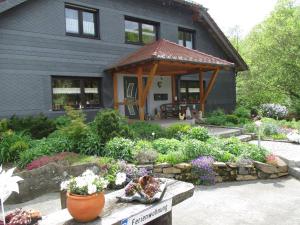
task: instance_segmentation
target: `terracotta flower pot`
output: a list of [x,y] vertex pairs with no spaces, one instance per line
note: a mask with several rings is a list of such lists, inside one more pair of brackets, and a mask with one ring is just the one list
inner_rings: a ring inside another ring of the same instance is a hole
[[105,193],[101,192],[92,195],[84,196],[67,193],[67,208],[69,212],[76,221],[81,222],[87,222],[95,220],[102,212],[103,208],[104,208],[105,200],[104,194]]

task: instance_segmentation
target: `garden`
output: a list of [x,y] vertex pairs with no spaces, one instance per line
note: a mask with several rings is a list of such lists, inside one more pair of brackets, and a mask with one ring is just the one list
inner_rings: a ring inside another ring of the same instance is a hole
[[[279,104],[263,104],[257,108],[248,109],[244,107],[239,107],[231,114],[226,114],[220,109],[209,113],[205,121],[205,124],[211,125],[231,127],[237,127],[242,128],[248,133],[254,133],[258,136],[259,134],[263,140],[282,140],[300,143],[300,121],[297,121],[288,111],[287,107],[283,106]],[[255,121],[257,120],[261,121],[261,125],[259,130]]]
[[[123,172],[127,174],[128,180],[134,176],[138,176],[149,173],[153,173],[170,178],[175,178],[192,181],[196,183],[211,183],[214,163],[222,163],[223,167],[230,164],[243,165],[258,162],[264,163],[273,157],[271,153],[254,145],[242,142],[235,138],[222,139],[210,136],[206,128],[199,126],[192,126],[184,124],[175,124],[163,129],[160,125],[144,122],[138,122],[130,123],[118,112],[108,109],[99,112],[93,121],[87,123],[83,111],[66,108],[66,115],[52,120],[43,115],[21,118],[14,116],[9,119],[0,120],[0,163],[7,167],[17,166],[19,171],[33,170],[54,162],[61,165],[66,166],[88,163],[94,163],[99,164],[104,177],[113,185],[117,178],[118,173]],[[197,176],[190,179],[182,178],[190,175],[190,173],[183,176],[177,176],[180,170],[187,171],[181,167],[187,164],[188,170],[200,171]],[[151,169],[146,166],[140,165],[152,165]]]

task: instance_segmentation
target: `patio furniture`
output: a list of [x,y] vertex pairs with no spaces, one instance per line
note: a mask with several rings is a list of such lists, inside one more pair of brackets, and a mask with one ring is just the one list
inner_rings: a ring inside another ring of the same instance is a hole
[[[193,196],[194,190],[194,185],[189,183],[167,179],[167,188],[163,199],[159,202],[152,204],[128,203],[119,203],[116,197],[121,195],[124,191],[123,189],[105,195],[106,202],[103,215],[95,221],[84,224],[91,225],[126,225],[137,224],[160,225],[162,224],[167,225],[172,225],[172,206],[174,206]],[[41,225],[77,225],[81,224],[73,220],[67,209],[62,210],[44,217],[40,224]]]

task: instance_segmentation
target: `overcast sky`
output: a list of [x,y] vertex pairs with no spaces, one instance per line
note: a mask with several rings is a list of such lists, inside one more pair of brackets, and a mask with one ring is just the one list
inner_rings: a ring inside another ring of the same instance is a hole
[[273,9],[277,1],[278,0],[193,0],[201,4],[208,9],[210,14],[225,34],[228,34],[230,29],[238,25],[241,29],[241,35],[244,36],[257,24],[263,21],[270,13]]

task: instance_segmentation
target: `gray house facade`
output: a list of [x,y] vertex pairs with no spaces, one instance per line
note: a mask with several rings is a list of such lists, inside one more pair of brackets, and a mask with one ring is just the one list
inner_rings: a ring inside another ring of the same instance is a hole
[[[113,108],[113,83],[112,76],[105,71],[108,67],[139,48],[143,45],[162,38],[234,63],[235,67],[229,70],[221,71],[214,87],[206,102],[206,109],[211,110],[222,107],[225,111],[232,111],[236,103],[236,97],[235,78],[238,71],[247,70],[247,66],[209,15],[204,7],[181,0],[42,0],[6,0],[0,2],[0,117],[9,117],[13,115],[31,115],[41,113],[53,117],[63,114],[63,105],[70,105],[76,108],[83,108],[90,118],[102,108]],[[147,114],[153,114],[163,104],[172,103],[172,91],[170,78],[156,76],[153,87],[149,93],[147,105]],[[196,103],[198,99],[199,91],[197,84],[199,80],[197,75],[190,74],[176,78],[177,101]],[[119,78],[118,83],[121,98],[128,94],[130,83],[136,84],[134,75],[125,75]],[[203,84],[207,85],[210,76],[206,73]],[[120,110],[126,114],[126,107]]]

